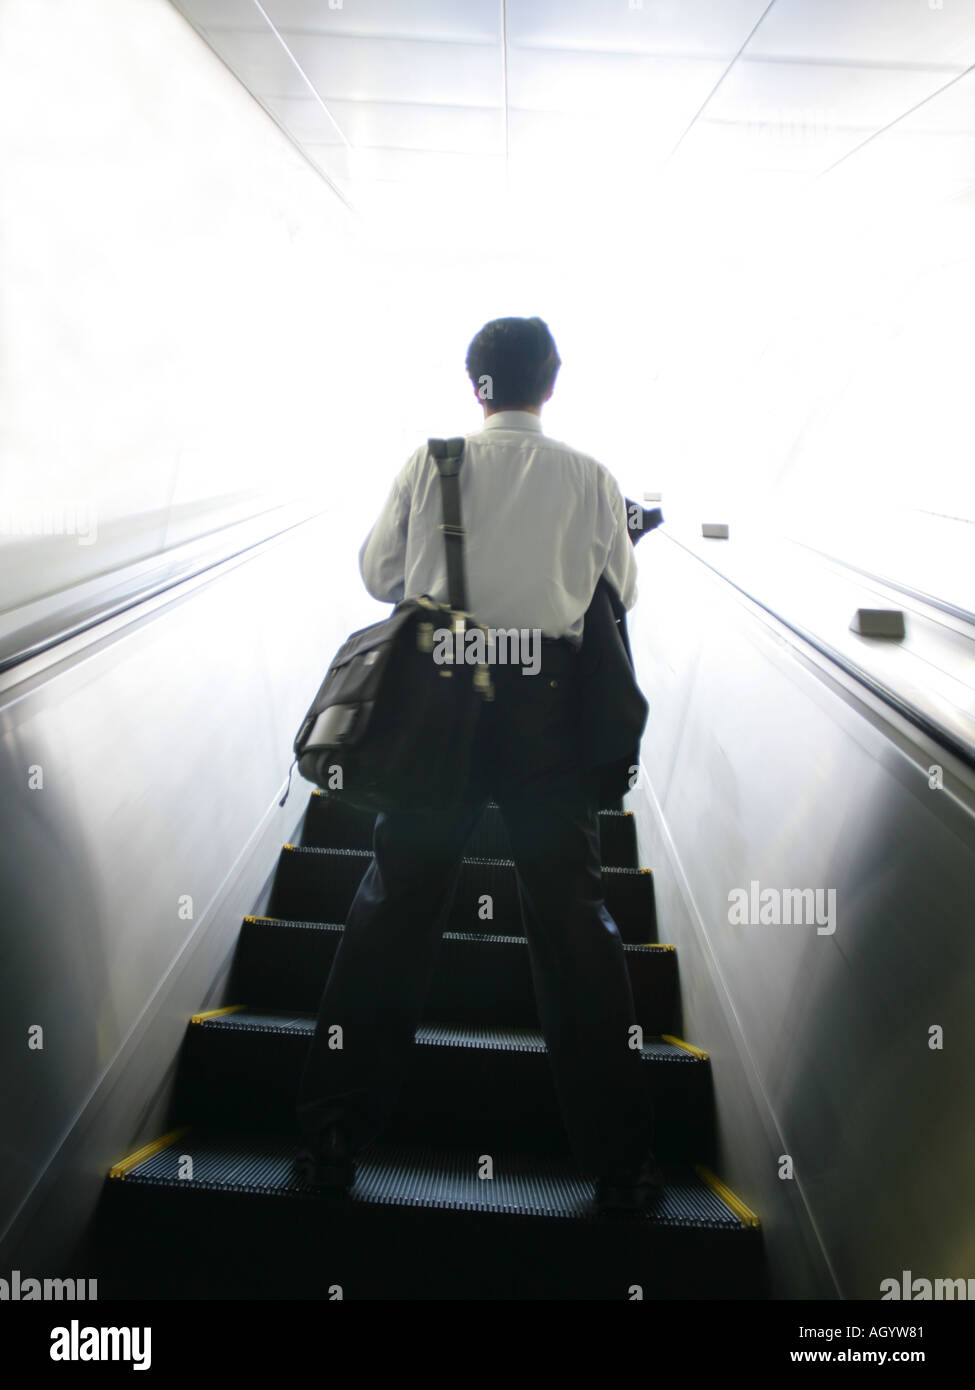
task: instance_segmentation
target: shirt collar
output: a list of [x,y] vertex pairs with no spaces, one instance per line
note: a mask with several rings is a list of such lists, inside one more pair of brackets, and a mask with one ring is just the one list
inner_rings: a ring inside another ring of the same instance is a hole
[[542,433],[542,428],[540,418],[531,412],[514,410],[504,410],[491,415],[485,419],[482,430],[497,429],[514,429],[527,430]]

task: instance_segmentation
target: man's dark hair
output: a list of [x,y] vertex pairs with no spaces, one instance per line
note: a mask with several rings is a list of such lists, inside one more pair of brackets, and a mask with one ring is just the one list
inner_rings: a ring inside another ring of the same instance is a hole
[[488,322],[472,340],[467,352],[466,369],[481,399],[497,410],[540,405],[547,398],[561,364],[553,338],[546,324],[538,317],[528,318],[507,317]]

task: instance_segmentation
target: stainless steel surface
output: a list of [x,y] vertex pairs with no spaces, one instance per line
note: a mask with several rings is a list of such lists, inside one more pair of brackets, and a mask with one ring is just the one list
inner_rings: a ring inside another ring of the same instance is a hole
[[[715,545],[669,528],[659,536],[662,546],[682,545],[782,621],[889,698],[923,730],[939,729],[944,742],[975,768],[975,626],[961,610],[946,613],[944,604],[930,605],[923,595],[887,586],[883,580],[789,540],[753,533],[740,540]],[[859,610],[901,610],[904,630],[899,642],[884,640],[851,627],[851,616]]]
[[[967,1191],[975,1154],[975,1106],[971,1103],[970,1059],[975,1041],[970,992],[975,962],[975,794],[972,773],[891,710],[820,659],[686,551],[653,541],[639,549],[641,599],[630,620],[634,655],[650,708],[640,783],[627,803],[638,815],[641,861],[654,867],[660,939],[678,945],[686,1037],[712,1054],[722,1146],[721,1174],[761,1216],[779,1295],[879,1299],[881,1280],[909,1269],[923,1277],[969,1277],[975,1266],[975,1224]],[[832,932],[813,925],[738,924],[729,920],[729,895],[754,883],[779,893],[807,889],[835,895]],[[929,1047],[934,1027],[943,1029],[943,1049]],[[795,1175],[781,1178],[787,1155]]]
[[[904,595],[932,610],[939,611],[967,627],[975,627],[975,612],[903,582],[893,580],[889,574],[870,570],[817,546],[810,546],[808,542],[798,541],[824,559],[872,582],[879,583],[892,592]],[[890,561],[889,555],[886,561],[889,567]],[[912,553],[911,560],[916,557]]]
[[[0,1127],[0,1235],[19,1250],[23,1270],[32,1250],[52,1251],[75,1234],[108,1165],[144,1136],[139,1128],[171,1065],[189,1013],[202,1005],[231,950],[240,925],[300,815],[307,784],[298,783],[285,809],[278,809],[296,728],[331,656],[358,615],[353,597],[343,615],[329,587],[330,562],[347,574],[357,532],[334,516],[293,530],[288,540],[183,595],[171,590],[167,606],[140,620],[135,611],[101,639],[8,687],[0,699],[0,820],[4,921],[0,1006],[5,1022]],[[36,1026],[43,1030],[43,1048],[29,1046]]]
[[[215,507],[200,507],[193,516],[182,517],[183,529],[191,531],[191,539],[175,543],[169,518],[155,517],[152,529],[141,516],[114,522],[110,530],[115,542],[100,550],[95,572],[81,581],[53,589],[51,580],[58,572],[46,541],[36,541],[18,551],[15,561],[11,550],[0,547],[0,579],[6,607],[0,614],[0,673],[160,593],[177,583],[233,559],[258,545],[268,544],[291,527],[302,523],[322,508],[295,503],[275,506],[233,521],[214,518]],[[154,553],[145,556],[146,536],[156,530],[163,534],[153,537]],[[13,607],[14,595],[30,596]],[[133,550],[139,558],[130,561]]]

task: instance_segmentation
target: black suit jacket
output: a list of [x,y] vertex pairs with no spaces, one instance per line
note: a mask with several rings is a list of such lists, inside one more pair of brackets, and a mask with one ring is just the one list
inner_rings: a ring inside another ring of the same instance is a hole
[[583,639],[577,662],[583,766],[589,787],[603,809],[613,807],[629,788],[638,762],[640,740],[648,718],[649,706],[638,685],[632,663],[625,612],[613,588],[601,577],[584,620]]
[[[588,784],[601,808],[612,808],[628,790],[639,762],[639,748],[650,707],[637,683],[628,636],[625,610],[613,588],[601,577],[585,615],[582,645],[578,659],[582,760]],[[647,510],[627,500],[626,507],[630,523],[630,538],[633,544],[663,521],[660,509]]]

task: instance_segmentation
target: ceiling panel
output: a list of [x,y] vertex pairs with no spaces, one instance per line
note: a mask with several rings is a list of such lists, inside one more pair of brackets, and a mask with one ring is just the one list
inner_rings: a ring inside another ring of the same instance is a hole
[[332,101],[329,107],[350,142],[356,146],[380,146],[473,153],[480,152],[502,154],[504,147],[504,130],[503,113],[500,107],[491,108],[384,103],[365,103]]
[[918,130],[975,133],[975,72],[952,83],[907,118],[910,128]]
[[929,0],[777,0],[746,50],[749,56],[771,55],[872,64],[943,64],[960,70],[975,62],[975,0],[942,0],[942,8],[933,8]]
[[[265,97],[262,102],[288,132],[291,137],[300,144],[315,143],[342,144],[349,136],[339,122],[333,123],[320,102],[310,95],[298,98]],[[336,123],[340,125],[340,130],[336,130]]]
[[[273,24],[280,29],[318,33],[384,37],[404,37],[429,41],[478,42],[499,43],[501,27],[501,0],[346,0],[340,8],[332,9],[326,0],[260,0]],[[252,6],[254,0],[237,0]]]
[[354,149],[308,145],[308,152],[315,162],[332,178],[349,187],[354,199],[356,186],[360,183],[383,182],[428,187],[441,184],[445,191],[464,184],[476,186],[482,183],[492,166],[496,172],[503,173],[503,155],[486,162],[461,154],[376,148]]
[[555,111],[597,110],[618,112],[621,122],[630,118],[633,112],[652,113],[673,127],[686,125],[725,71],[725,64],[714,61],[649,58],[645,55],[562,53],[545,50],[513,50],[508,57],[508,98],[510,105],[524,110]]
[[735,54],[768,5],[768,0],[644,0],[633,8],[627,0],[597,3],[592,0],[533,0],[529,3],[512,3],[508,9],[508,37],[512,46],[579,49],[589,51],[641,52],[729,59]]
[[533,167],[548,178],[554,168],[573,174],[574,184],[598,165],[602,174],[611,167],[624,173],[640,164],[661,163],[670,152],[680,132],[672,122],[636,116],[622,123],[612,110],[582,110],[575,112],[533,112],[514,109],[509,114],[509,140],[510,158],[514,167]]
[[[338,8],[332,8],[326,0],[261,0],[261,6],[274,26],[312,33],[355,35],[369,37],[407,37],[433,41],[499,43],[501,27],[501,8],[499,0],[345,0]],[[241,28],[263,29],[267,23],[253,0],[174,0],[175,5],[200,27]]]
[[226,30],[208,31],[207,36],[219,55],[252,93],[260,97],[269,94],[300,97],[308,95],[308,89],[287,53],[272,32],[265,26],[264,31]]
[[393,39],[330,38],[287,30],[281,35],[318,92],[327,102],[335,98],[358,101],[435,103],[482,106],[498,105],[502,91],[502,65],[499,47],[415,42]]
[[410,245],[429,246],[440,228],[447,226],[453,229],[455,238],[459,218],[463,220],[463,243],[466,247],[490,245],[493,236],[497,241],[501,201],[498,195],[504,186],[503,162],[497,161],[495,166],[488,161],[476,181],[442,189],[436,180],[409,183],[360,179],[354,182],[332,179],[339,191],[362,215],[362,236],[381,243],[394,242],[399,251]]
[[971,189],[975,183],[975,135],[950,135],[908,130],[902,123],[874,139],[830,174],[828,182],[835,187],[847,182],[858,195],[876,192],[885,198],[905,201],[910,204],[956,197]]
[[211,26],[262,29],[266,26],[253,0],[173,0],[174,5],[201,27]]
[[704,174],[709,169],[819,175],[863,141],[865,132],[781,119],[774,121],[744,123],[703,120],[697,123],[680,150],[681,164],[699,168]]
[[588,186],[601,205],[666,170],[704,196],[735,184],[788,191],[837,166],[822,186],[862,177],[872,187],[932,198],[971,188],[975,109],[975,73],[946,86],[975,61],[975,0],[883,0],[713,0],[507,0],[507,50],[501,34],[502,0],[343,0],[334,10],[326,0],[260,0],[287,47],[283,47],[253,0],[173,0],[255,96],[354,206],[390,217],[427,204],[430,186],[453,182],[475,200],[480,190],[509,188],[519,211],[530,194],[549,209]]
[[865,70],[857,67],[779,62],[754,62],[739,60],[706,108],[707,118],[744,122],[806,119],[810,123],[878,130],[939,89],[949,77],[931,69],[881,68]]

